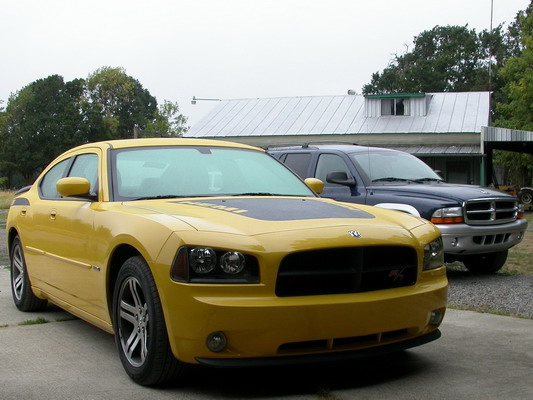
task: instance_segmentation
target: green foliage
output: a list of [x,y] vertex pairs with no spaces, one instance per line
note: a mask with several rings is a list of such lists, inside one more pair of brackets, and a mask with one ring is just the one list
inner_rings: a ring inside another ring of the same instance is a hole
[[89,75],[87,79],[77,79],[66,83],[60,75],[54,75],[33,82],[11,96],[5,109],[0,108],[0,176],[6,176],[11,187],[13,183],[13,177],[22,176],[26,184],[31,183],[38,173],[56,156],[75,145],[102,140],[128,138],[132,138],[135,125],[143,129],[149,127],[159,134],[178,136],[188,129],[186,125],[187,118],[179,113],[178,104],[166,101],[159,109],[156,99],[135,79],[127,75],[123,68],[103,67]]
[[58,154],[75,144],[77,135],[81,130],[83,123],[83,116],[78,112],[83,89],[83,81],[77,80],[65,83],[62,77],[55,74],[47,78],[35,81],[10,98],[0,133],[2,144],[1,153],[2,169],[16,168],[29,184],[38,171]]
[[168,136],[173,136],[177,137],[181,136],[189,129],[186,125],[188,118],[179,113],[179,108],[178,104],[165,100],[163,104],[159,106],[154,119],[146,125],[146,131],[152,134],[163,137]]
[[430,30],[423,32],[414,39],[414,48],[402,55],[396,55],[387,68],[381,73],[377,72],[373,74],[371,82],[363,87],[363,93],[367,94],[396,93],[419,93],[436,92],[489,90],[490,85],[488,69],[489,59],[496,63],[493,69],[493,76],[501,63],[509,55],[504,42],[501,25],[490,32],[484,31],[478,34],[467,26],[437,26]]
[[518,153],[499,150],[495,150],[493,154],[493,164],[499,166],[504,167],[505,171],[504,181],[500,184],[513,184],[521,186],[533,186],[533,155],[522,153]]
[[104,130],[106,138],[131,138],[135,124],[143,128],[149,122],[155,118],[157,110],[157,101],[137,80],[127,75],[123,68],[102,67],[87,78],[87,94],[92,113],[99,114],[102,118],[100,129]]
[[496,109],[498,117],[495,124],[498,126],[514,129],[526,130],[533,131],[533,15],[529,6],[527,13],[520,13],[517,18],[520,22],[515,25],[521,27],[520,36],[520,41],[521,45],[519,54],[514,57],[509,59],[501,70],[500,74],[505,84],[502,91],[501,101],[496,105]]

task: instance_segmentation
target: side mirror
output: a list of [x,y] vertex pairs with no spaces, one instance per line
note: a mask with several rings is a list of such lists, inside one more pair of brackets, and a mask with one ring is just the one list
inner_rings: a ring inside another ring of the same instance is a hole
[[315,193],[320,194],[323,192],[324,187],[324,183],[320,180],[316,178],[306,178],[304,181],[308,187],[310,187]]
[[326,181],[329,183],[338,184],[351,187],[357,186],[354,178],[347,175],[346,172],[342,171],[333,171],[335,172],[331,172],[326,175]]
[[90,194],[90,182],[86,178],[78,177],[68,177],[57,180],[56,187],[59,194],[64,197],[76,197],[94,200],[96,199],[96,196]]

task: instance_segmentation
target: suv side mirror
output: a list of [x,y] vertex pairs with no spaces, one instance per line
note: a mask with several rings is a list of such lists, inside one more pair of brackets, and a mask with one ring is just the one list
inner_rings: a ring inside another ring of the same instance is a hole
[[353,177],[349,177],[346,172],[342,171],[333,171],[335,172],[331,172],[326,175],[326,181],[329,183],[338,184],[351,187],[357,186],[354,178]]

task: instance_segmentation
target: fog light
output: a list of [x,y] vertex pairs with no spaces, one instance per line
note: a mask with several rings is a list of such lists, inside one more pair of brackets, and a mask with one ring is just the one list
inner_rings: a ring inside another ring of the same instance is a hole
[[430,317],[429,324],[434,326],[438,326],[442,321],[443,317],[443,315],[441,311],[437,309],[431,312]]
[[226,337],[224,333],[219,331],[220,332],[214,332],[209,335],[207,339],[207,347],[213,352],[217,353],[222,351],[226,348],[227,342],[227,341]]
[[458,239],[456,236],[451,242],[451,246],[456,247],[458,244]]

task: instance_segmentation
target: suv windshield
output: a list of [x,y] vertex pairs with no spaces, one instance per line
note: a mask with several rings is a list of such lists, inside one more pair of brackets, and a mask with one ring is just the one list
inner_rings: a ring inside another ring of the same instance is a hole
[[132,200],[179,197],[258,195],[314,196],[313,192],[288,169],[265,153],[253,150],[219,147],[162,146],[121,149],[112,151],[113,173],[113,192],[115,200]]
[[417,181],[420,182],[429,181],[442,181],[442,178],[429,167],[429,166],[419,159],[407,153],[392,151],[371,151],[365,152],[352,153],[350,156],[360,167],[365,173],[371,182]]

